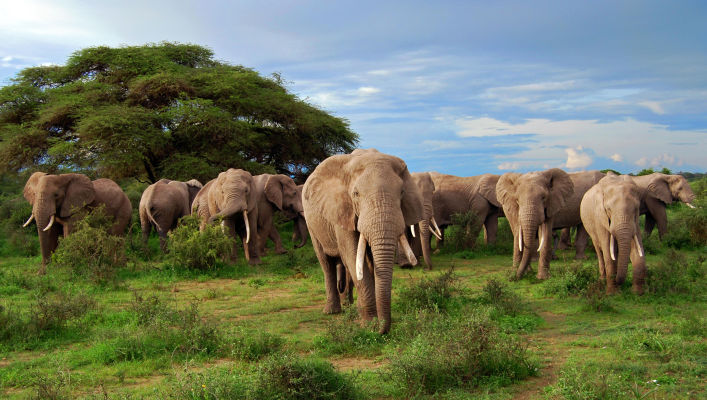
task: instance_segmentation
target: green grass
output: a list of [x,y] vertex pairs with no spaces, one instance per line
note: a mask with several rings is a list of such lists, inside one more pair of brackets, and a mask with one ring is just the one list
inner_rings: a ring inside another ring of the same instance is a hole
[[[698,398],[706,395],[703,383],[707,376],[706,312],[707,299],[706,265],[702,248],[672,251],[663,244],[648,255],[649,289],[643,297],[630,293],[630,275],[620,294],[608,298],[596,289],[596,261],[573,261],[573,251],[562,251],[550,266],[551,278],[543,283],[531,277],[510,282],[511,260],[502,243],[491,249],[478,242],[475,249],[434,255],[435,271],[395,269],[393,285],[393,325],[389,335],[379,336],[372,325],[360,324],[354,306],[338,316],[322,314],[325,299],[323,275],[310,245],[279,256],[270,251],[260,266],[250,267],[241,257],[236,264],[221,262],[205,270],[178,267],[160,252],[157,237],[150,238],[146,252],[134,235],[126,240],[126,264],[108,284],[100,284],[68,267],[49,265],[45,276],[36,275],[41,259],[5,241],[0,264],[0,398],[195,398],[264,397],[297,398],[296,392],[314,398],[372,398],[482,398],[507,399],[528,391],[532,398]],[[281,233],[286,247],[291,249],[289,224]]]

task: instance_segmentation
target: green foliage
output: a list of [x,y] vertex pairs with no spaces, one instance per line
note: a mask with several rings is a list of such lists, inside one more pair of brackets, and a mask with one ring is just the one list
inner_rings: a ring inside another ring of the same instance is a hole
[[679,294],[688,294],[697,295],[696,291],[700,282],[707,276],[707,260],[703,255],[692,261],[688,261],[687,257],[682,253],[672,249],[668,249],[664,257],[658,262],[647,265],[647,271],[646,280],[647,292],[659,296],[667,296]]
[[225,234],[219,224],[208,224],[203,231],[199,231],[199,218],[195,216],[185,216],[180,219],[178,227],[169,233],[167,260],[174,266],[200,270],[210,270],[216,268],[218,262],[229,258],[232,252],[235,239]]
[[420,310],[426,310],[443,313],[447,312],[457,298],[453,296],[459,292],[458,284],[459,278],[454,274],[453,267],[445,272],[441,272],[437,276],[430,279],[424,277],[419,280],[414,280],[407,286],[401,289],[398,296],[398,301],[394,304],[402,311],[408,313],[414,312]]
[[469,211],[465,213],[456,213],[451,216],[452,225],[446,229],[444,240],[444,246],[447,251],[459,251],[465,249],[474,249],[483,223],[473,211]]
[[306,358],[293,354],[275,354],[260,364],[258,368],[251,398],[260,399],[280,399],[284,400],[295,399],[301,400],[310,399],[314,400],[321,399],[358,399],[363,397],[351,378],[336,371],[328,361],[314,358]]
[[615,311],[609,296],[606,293],[606,287],[604,281],[597,280],[587,286],[583,293],[583,297],[586,301],[585,308],[590,311],[597,312],[606,312]]
[[608,365],[599,365],[590,363],[579,366],[575,364],[565,367],[560,371],[557,383],[550,388],[549,393],[567,400],[598,400],[643,399],[660,388],[651,382],[641,383],[641,387]]
[[503,385],[533,375],[536,370],[536,365],[530,358],[525,346],[517,337],[503,334],[489,318],[479,313],[470,313],[461,318],[455,318],[437,314],[418,325],[418,330],[405,347],[393,349],[390,353],[390,380],[400,386],[402,397],[411,398],[424,394],[433,394],[457,387],[473,387],[488,381]]
[[240,328],[227,338],[230,343],[231,353],[236,358],[248,361],[255,361],[269,355],[279,352],[284,344],[283,338],[261,330],[248,330]]
[[58,248],[52,256],[52,262],[58,266],[71,269],[75,274],[87,277],[93,281],[103,283],[113,280],[118,270],[125,267],[127,263],[127,258],[125,252],[125,238],[121,236],[115,236],[107,233],[112,225],[112,217],[104,214],[104,206],[100,206],[87,215],[76,223],[73,231],[68,237],[60,238]]
[[224,399],[248,399],[248,393],[252,378],[246,372],[230,369],[216,368],[207,370],[202,372],[186,371],[176,374],[168,386],[168,388],[162,392],[160,398],[166,398],[176,400],[201,400]]
[[315,338],[315,345],[323,354],[372,354],[380,352],[385,342],[385,338],[378,333],[376,324],[372,320],[369,324],[361,325],[359,321],[359,314],[356,307],[352,305],[344,309],[343,315],[336,317],[326,325],[326,333]]
[[0,256],[15,256],[31,257],[39,254],[39,245],[36,226],[33,224],[25,228],[21,227],[24,223],[32,214],[32,207],[22,196],[22,190],[26,179],[27,173],[16,175],[0,174]]
[[279,76],[263,77],[253,70],[216,61],[211,50],[197,45],[163,42],[158,44],[112,48],[102,46],[76,50],[63,66],[30,67],[20,71],[11,85],[0,88],[0,165],[3,171],[16,171],[33,166],[52,172],[61,166],[95,172],[91,174],[111,178],[136,177],[154,182],[164,176],[182,180],[196,178],[205,182],[229,167],[244,168],[254,173],[273,172],[295,175],[300,181],[322,160],[333,154],[351,151],[359,139],[348,127],[348,121],[331,115],[289,93]]
[[565,264],[553,265],[553,272],[550,278],[544,282],[543,290],[545,294],[561,297],[565,297],[573,295],[583,295],[589,287],[599,280],[598,268],[595,261],[584,263],[577,261],[569,264]]
[[621,173],[615,170],[611,169],[603,169],[599,171],[605,174],[609,172],[611,172],[617,175],[622,175]]

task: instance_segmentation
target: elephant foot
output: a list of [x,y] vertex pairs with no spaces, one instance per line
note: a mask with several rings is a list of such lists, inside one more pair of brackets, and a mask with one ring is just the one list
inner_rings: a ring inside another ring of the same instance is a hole
[[41,268],[37,271],[37,275],[40,276],[42,276],[46,274],[46,269],[43,267]]
[[554,253],[551,257],[552,260],[557,260],[560,258],[555,254]]
[[569,246],[565,244],[561,243],[559,245],[558,243],[557,249],[560,250],[565,250],[569,248]]
[[283,248],[279,249],[277,249],[276,248],[275,253],[279,255],[286,254],[287,252],[287,250]]
[[644,290],[642,286],[638,286],[634,285],[632,288],[632,292],[637,295],[642,295],[644,294]]
[[262,260],[261,262],[260,258],[251,258],[248,262],[249,265],[258,265],[262,264]]
[[537,279],[541,280],[545,280],[549,278],[549,273],[545,270],[539,269],[539,270],[536,276],[537,276]]
[[329,303],[324,307],[323,312],[325,314],[337,314],[342,312],[342,310],[341,305],[336,305]]
[[612,295],[617,293],[618,292],[618,288],[615,286],[611,285],[607,285],[607,286],[606,290],[607,294]]
[[413,267],[412,265],[408,263],[409,264],[401,264],[400,267],[402,269],[412,269]]
[[588,257],[584,254],[576,254],[575,256],[575,260],[586,260]]

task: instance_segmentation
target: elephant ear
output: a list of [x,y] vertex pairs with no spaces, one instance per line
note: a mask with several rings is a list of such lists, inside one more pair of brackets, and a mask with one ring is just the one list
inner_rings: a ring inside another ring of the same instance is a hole
[[322,215],[326,221],[336,225],[347,231],[356,231],[356,215],[354,211],[353,203],[347,189],[344,167],[352,156],[348,155],[335,155],[322,162],[309,177],[303,187],[302,197],[310,208],[307,213],[311,215]]
[[422,196],[418,187],[415,183],[406,167],[401,174],[401,178],[403,179],[403,195],[401,201],[401,207],[406,226],[416,224],[424,218]]
[[518,209],[518,200],[516,190],[516,184],[521,174],[515,173],[504,173],[498,180],[496,186],[496,196],[503,208],[506,214],[517,215]]
[[569,198],[574,194],[574,185],[569,175],[564,171],[558,168],[553,168],[546,171],[550,179],[548,188],[550,192],[546,204],[546,214],[551,217],[558,213],[564,206]]
[[279,179],[277,175],[272,175],[267,178],[264,190],[266,198],[280,210],[282,210],[283,194],[283,189],[282,184]]
[[193,179],[186,182],[187,189],[189,198],[189,202],[190,206],[194,203],[195,198],[199,192],[203,187],[203,186],[197,179]]
[[657,175],[651,179],[648,185],[648,189],[651,195],[666,204],[671,204],[673,200],[673,197],[668,184],[664,176]]
[[36,187],[39,182],[40,178],[47,175],[46,173],[42,172],[34,172],[30,177],[26,183],[23,192],[23,196],[29,203],[33,205],[36,197]]
[[65,181],[65,196],[61,206],[60,217],[69,217],[77,209],[84,207],[84,206],[93,202],[95,198],[95,193],[92,182],[86,175],[80,174],[66,174],[61,176]]
[[482,177],[479,182],[479,192],[488,202],[497,207],[501,207],[501,204],[497,197],[496,188],[498,181],[500,177],[497,175],[487,174]]

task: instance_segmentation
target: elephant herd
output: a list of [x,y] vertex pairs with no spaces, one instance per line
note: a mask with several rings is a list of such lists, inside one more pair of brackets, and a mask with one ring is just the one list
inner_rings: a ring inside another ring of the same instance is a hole
[[[199,216],[202,228],[218,220],[226,234],[241,238],[245,257],[250,264],[259,264],[268,239],[273,240],[276,254],[286,253],[274,222],[274,214],[281,213],[287,220],[294,220],[293,240],[296,247],[304,246],[308,234],[324,275],[326,295],[325,313],[339,313],[342,305],[353,301],[352,289],[356,287],[359,313],[364,320],[379,319],[379,333],[389,332],[391,322],[391,291],[394,265],[415,266],[420,256],[431,269],[431,237],[436,236],[438,247],[444,244],[444,230],[453,223],[453,215],[471,212],[477,219],[475,236],[483,226],[485,241],[491,245],[496,239],[499,216],[507,218],[514,238],[513,263],[518,279],[526,273],[534,256],[538,256],[538,279],[547,279],[555,245],[553,231],[576,229],[576,257],[582,259],[590,236],[596,252],[601,279],[606,281],[607,292],[614,293],[626,278],[629,258],[633,266],[633,292],[642,293],[646,267],[638,216],[646,214],[645,230],[648,235],[657,224],[661,238],[667,231],[666,205],[678,200],[691,206],[695,196],[684,177],[657,173],[638,177],[595,171],[569,173],[557,168],[536,172],[460,177],[432,172],[410,173],[403,159],[371,149],[357,149],[351,153],[331,156],[316,167],[303,186],[297,186],[289,176],[264,174],[254,176],[242,169],[228,169],[204,185],[195,180],[184,182],[162,179],[144,190],[140,203],[139,213],[144,241],[154,226],[165,251],[168,231],[174,229],[182,216],[192,214]],[[25,225],[36,219],[42,255],[42,274],[60,235],[68,235],[77,219],[98,205],[105,205],[105,211],[115,219],[110,233],[121,235],[129,224],[132,210],[128,198],[113,181],[106,179],[91,180],[82,174],[51,175],[36,171],[29,179],[23,194],[33,207],[32,215]],[[236,241],[231,258],[236,259]]]

